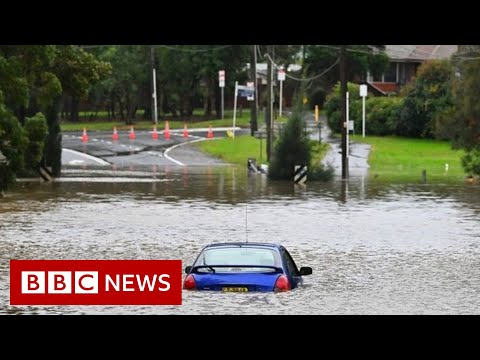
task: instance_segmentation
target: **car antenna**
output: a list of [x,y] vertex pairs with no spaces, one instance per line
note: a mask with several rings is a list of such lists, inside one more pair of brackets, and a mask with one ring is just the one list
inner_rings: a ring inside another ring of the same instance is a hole
[[248,204],[246,202],[245,212],[245,216],[247,217],[245,217],[246,233],[246,243],[248,243],[248,211],[247,213],[248,208]]

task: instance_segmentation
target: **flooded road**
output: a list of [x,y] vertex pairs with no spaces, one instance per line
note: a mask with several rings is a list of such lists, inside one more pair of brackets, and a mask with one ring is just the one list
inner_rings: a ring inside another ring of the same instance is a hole
[[[480,186],[459,183],[443,184],[395,184],[370,181],[362,177],[351,177],[347,183],[337,179],[327,183],[310,183],[305,187],[283,182],[269,182],[261,175],[249,177],[244,169],[233,167],[170,167],[129,172],[127,168],[123,177],[103,172],[103,176],[85,177],[81,170],[71,169],[64,181],[53,183],[20,183],[0,201],[0,314],[398,314],[479,314],[480,307]],[[210,242],[247,241],[280,242],[290,251],[298,266],[312,266],[313,275],[305,277],[305,285],[288,293],[279,294],[183,292],[183,305],[177,306],[9,306],[9,259],[181,259],[184,266],[190,265],[201,248]]]

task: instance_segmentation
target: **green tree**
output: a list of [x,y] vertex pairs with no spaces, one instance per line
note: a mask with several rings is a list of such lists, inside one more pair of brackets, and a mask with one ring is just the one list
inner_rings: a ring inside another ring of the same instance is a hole
[[457,110],[455,121],[451,121],[449,129],[452,134],[451,139],[454,147],[464,149],[466,153],[462,160],[462,164],[466,172],[472,175],[480,175],[480,102],[477,97],[480,93],[480,62],[478,59],[480,55],[480,45],[464,45],[459,47],[459,53],[456,59],[457,76],[454,81],[453,91],[455,106]]
[[436,132],[435,127],[437,120],[447,109],[453,105],[453,100],[451,88],[451,81],[455,70],[449,61],[430,61],[421,65],[418,70],[415,79],[411,82],[403,89],[401,94],[405,97],[404,104],[400,112],[397,127],[397,134],[404,136],[411,137],[433,138]]
[[0,191],[6,189],[15,182],[16,174],[24,168],[25,162],[25,152],[27,147],[28,141],[25,131],[19,122],[15,117],[12,112],[7,109],[3,103],[3,96],[0,90],[0,151],[5,157],[8,162],[0,164]]
[[[316,104],[323,104],[327,96],[339,80],[339,64],[338,62],[340,45],[308,45],[305,56],[306,78],[313,78],[308,86],[309,97],[313,99],[310,103],[312,107]],[[366,80],[366,76],[368,71],[375,74],[384,72],[388,65],[388,56],[383,52],[378,50],[378,46],[362,45],[347,45],[347,81],[356,82],[361,82]],[[319,77],[324,71],[325,73]]]
[[314,163],[312,153],[313,149],[318,149],[319,145],[317,142],[309,139],[309,135],[305,128],[304,112],[296,109],[301,109],[301,104],[296,104],[295,109],[282,130],[274,146],[272,157],[269,165],[268,176],[270,179],[281,180],[293,180],[295,166],[300,165],[307,166],[307,177],[312,180],[329,180],[333,175],[333,168],[325,168],[321,163]]

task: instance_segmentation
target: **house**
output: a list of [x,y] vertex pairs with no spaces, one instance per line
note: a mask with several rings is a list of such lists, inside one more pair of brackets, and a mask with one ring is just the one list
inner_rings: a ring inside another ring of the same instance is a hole
[[382,74],[367,74],[367,83],[369,86],[369,90],[381,95],[397,94],[402,86],[409,82],[416,74],[418,67],[427,60],[442,59],[448,59],[458,50],[458,45],[385,45],[384,50],[389,57],[390,61],[388,69]]

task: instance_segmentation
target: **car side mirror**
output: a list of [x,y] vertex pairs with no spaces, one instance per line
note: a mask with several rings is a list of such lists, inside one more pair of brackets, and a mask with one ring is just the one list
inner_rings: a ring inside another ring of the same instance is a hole
[[299,272],[301,276],[307,275],[311,275],[312,273],[312,268],[310,267],[301,267]]
[[192,266],[188,266],[186,267],[185,268],[185,273],[188,274],[191,272],[192,268]]

